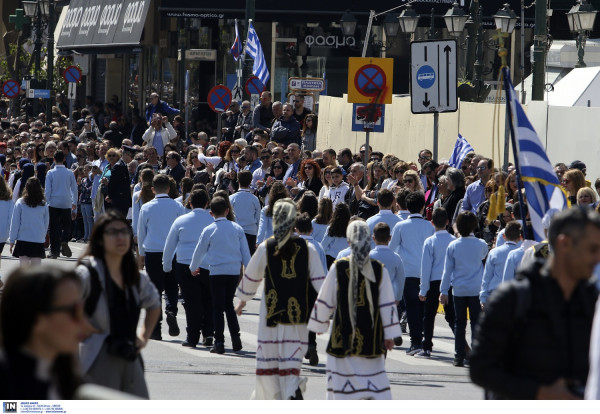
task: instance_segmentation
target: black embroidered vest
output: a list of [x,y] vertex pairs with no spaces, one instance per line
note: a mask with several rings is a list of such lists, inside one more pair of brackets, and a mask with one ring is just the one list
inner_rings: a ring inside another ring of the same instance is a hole
[[273,327],[279,324],[293,325],[300,324],[307,324],[315,301],[317,292],[313,289],[309,275],[309,256],[307,242],[301,238],[293,237],[289,240],[294,244],[294,251],[289,260],[282,259],[281,254],[275,255],[277,243],[272,236],[267,242],[267,265],[264,282],[264,297],[267,313],[267,326]]
[[[382,266],[380,262],[371,259],[372,266],[375,276],[375,282],[368,281],[362,274],[358,274],[359,282],[358,297],[356,303],[356,322],[354,339],[352,343],[352,328],[350,320],[350,312],[348,299],[349,281],[349,259],[345,258],[336,261],[337,279],[337,307],[334,316],[330,339],[327,349],[327,353],[336,357],[358,356],[363,357],[377,357],[384,354],[384,344],[383,329],[379,309],[379,286],[382,274]],[[373,303],[373,320],[371,317],[366,289],[366,283],[370,284]]]

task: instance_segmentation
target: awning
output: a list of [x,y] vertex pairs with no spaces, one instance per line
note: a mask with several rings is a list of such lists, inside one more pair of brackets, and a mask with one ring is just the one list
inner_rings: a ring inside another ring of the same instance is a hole
[[[84,53],[109,53],[115,50],[129,50],[140,47],[140,41],[151,0],[72,0],[62,25],[56,46],[60,50],[74,50]],[[112,51],[107,51],[108,47]]]

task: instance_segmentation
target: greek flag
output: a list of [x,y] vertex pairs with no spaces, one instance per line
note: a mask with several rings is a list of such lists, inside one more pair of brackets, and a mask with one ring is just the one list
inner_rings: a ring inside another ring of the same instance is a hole
[[472,147],[468,142],[463,136],[459,134],[453,151],[451,156],[449,160],[449,166],[460,169],[462,165],[463,160],[465,159],[466,155],[475,151]]
[[568,201],[566,193],[560,184],[543,146],[533,127],[527,117],[520,103],[511,81],[509,72],[505,67],[503,71],[505,86],[511,121],[513,138],[513,148],[516,148],[518,165],[515,163],[522,180],[526,193],[528,207],[534,233],[535,240],[540,242],[546,239],[542,222],[543,217],[549,209],[554,208],[561,210],[568,207]]
[[246,53],[254,60],[253,69],[253,74],[259,78],[262,83],[266,86],[270,76],[264,56],[264,54],[256,32],[250,20],[246,45]]
[[243,49],[238,29],[237,18],[235,21],[235,39],[230,51],[235,61],[238,61],[241,55]]

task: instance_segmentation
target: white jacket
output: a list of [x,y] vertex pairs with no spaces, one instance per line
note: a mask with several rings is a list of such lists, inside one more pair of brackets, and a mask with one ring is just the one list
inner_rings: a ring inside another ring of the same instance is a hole
[[[163,142],[164,146],[168,144],[170,140],[176,137],[177,133],[169,122],[167,122],[165,127],[161,128],[161,135]],[[151,125],[144,133],[142,137],[144,143],[149,147],[153,147],[155,133],[156,129]]]

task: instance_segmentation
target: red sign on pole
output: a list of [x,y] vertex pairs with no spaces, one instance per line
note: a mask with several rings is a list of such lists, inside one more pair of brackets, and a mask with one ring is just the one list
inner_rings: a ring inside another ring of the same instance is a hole
[[63,77],[67,83],[78,83],[81,81],[82,75],[80,69],[75,66],[68,66],[63,73]]
[[2,92],[6,97],[11,99],[16,98],[19,94],[21,89],[20,85],[17,81],[13,80],[7,80],[2,86]]
[[228,108],[231,103],[232,99],[232,94],[230,89],[225,86],[221,85],[217,85],[210,90],[208,94],[207,101],[209,106],[213,111],[218,113],[223,112]]
[[259,94],[261,94],[265,89],[265,85],[261,82],[259,78],[255,76],[253,76],[248,79],[245,85],[245,89],[248,95]]

